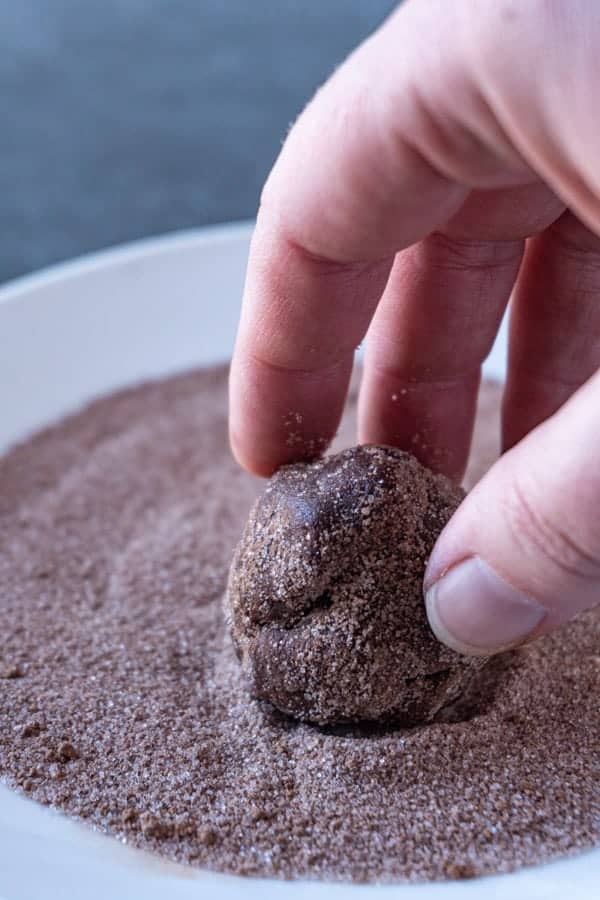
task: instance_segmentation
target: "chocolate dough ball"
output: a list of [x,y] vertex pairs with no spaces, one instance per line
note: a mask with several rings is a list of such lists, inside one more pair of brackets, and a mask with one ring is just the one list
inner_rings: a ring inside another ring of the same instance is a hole
[[225,604],[231,634],[252,693],[295,718],[320,724],[392,720],[405,725],[430,722],[439,710],[459,696],[482,661],[464,657],[439,644],[428,627],[422,593],[425,565],[437,537],[465,494],[445,477],[430,472],[408,453],[386,446],[358,446],[315,462],[285,466],[272,477],[262,497],[255,503],[232,562]]

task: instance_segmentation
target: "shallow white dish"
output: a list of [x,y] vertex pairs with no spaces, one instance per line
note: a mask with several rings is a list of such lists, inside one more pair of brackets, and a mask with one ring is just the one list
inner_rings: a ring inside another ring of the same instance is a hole
[[[145,241],[95,255],[13,282],[0,290],[0,451],[94,396],[140,380],[222,360],[230,355],[238,312],[251,227],[247,224],[234,224]],[[470,881],[398,886],[360,886],[242,879],[180,867],[133,849],[94,832],[32,802],[0,785],[0,900],[182,900],[206,895],[217,900],[231,900],[236,897],[345,900],[375,898],[404,900],[538,900],[596,900],[600,895],[600,849],[571,859],[502,876]],[[504,328],[485,367],[488,374],[503,376],[506,341]]]

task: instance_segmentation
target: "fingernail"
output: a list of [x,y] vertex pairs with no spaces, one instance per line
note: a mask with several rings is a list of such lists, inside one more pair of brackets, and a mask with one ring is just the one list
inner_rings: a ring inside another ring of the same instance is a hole
[[545,608],[531,597],[517,590],[502,578],[479,557],[471,557],[451,568],[436,582],[426,589],[425,599],[427,614],[431,629],[440,641],[456,651],[466,655],[487,656],[520,644],[534,631],[546,614]]

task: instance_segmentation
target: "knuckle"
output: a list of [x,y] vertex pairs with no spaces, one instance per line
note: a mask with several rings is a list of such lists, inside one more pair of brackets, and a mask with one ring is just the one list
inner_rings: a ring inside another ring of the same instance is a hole
[[435,231],[428,239],[431,261],[437,268],[447,271],[495,273],[500,268],[514,264],[522,255],[521,241],[502,241],[465,238],[450,236],[441,231]]
[[521,479],[514,479],[506,494],[504,501],[504,509],[508,523],[514,539],[521,551],[533,560],[536,566],[543,565],[550,567],[564,576],[586,580],[600,579],[600,554],[589,548],[579,535],[574,534],[568,525],[560,522],[560,514],[550,515],[543,509],[543,503],[539,503],[539,492]]
[[600,256],[600,238],[579,220],[571,211],[567,211],[551,225],[548,231],[549,235],[558,246],[565,254],[573,256],[574,260],[578,262],[585,261],[591,254],[591,259],[595,262]]
[[549,251],[561,268],[570,272],[574,292],[579,303],[586,302],[594,309],[596,305],[600,272],[600,238],[582,224],[569,211],[548,229]]

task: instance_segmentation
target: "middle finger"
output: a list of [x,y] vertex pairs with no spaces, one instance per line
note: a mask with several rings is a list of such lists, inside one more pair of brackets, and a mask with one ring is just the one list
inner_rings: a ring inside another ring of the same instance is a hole
[[398,255],[369,331],[359,415],[360,440],[398,445],[412,451],[423,463],[456,479],[462,476],[469,450],[481,364],[492,344],[518,272],[524,248],[524,237],[543,229],[560,215],[565,206],[541,183],[504,191],[473,192],[446,228]]

